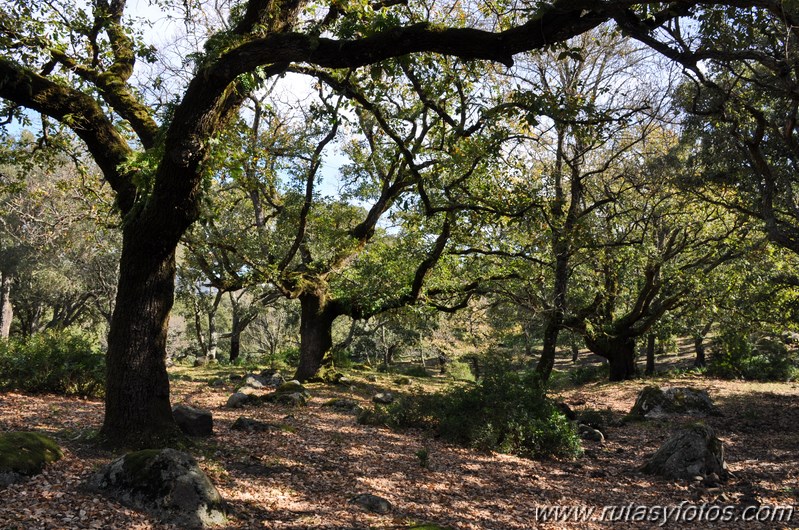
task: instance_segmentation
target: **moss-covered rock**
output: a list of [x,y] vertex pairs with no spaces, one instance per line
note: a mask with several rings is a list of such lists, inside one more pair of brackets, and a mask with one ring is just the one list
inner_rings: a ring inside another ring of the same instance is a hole
[[656,386],[648,386],[642,389],[629,415],[642,417],[650,419],[671,414],[718,414],[717,409],[708,395],[707,391],[684,387],[677,387],[662,389]]
[[644,473],[679,479],[689,479],[696,476],[704,476],[714,475],[718,477],[726,478],[728,474],[726,464],[724,460],[724,451],[722,442],[716,437],[713,429],[706,425],[698,423],[689,426],[675,433],[655,454],[650,457],[640,469]]
[[182,528],[205,528],[225,524],[224,502],[216,489],[191,455],[172,449],[153,449],[130,453],[110,463],[92,476],[87,485],[90,490],[100,492],[128,506],[145,511],[166,522],[177,524]]
[[47,464],[54,462],[62,458],[63,454],[57,443],[52,439],[42,434],[33,432],[10,432],[0,434],[0,485],[15,482],[20,478],[35,475],[41,472]]

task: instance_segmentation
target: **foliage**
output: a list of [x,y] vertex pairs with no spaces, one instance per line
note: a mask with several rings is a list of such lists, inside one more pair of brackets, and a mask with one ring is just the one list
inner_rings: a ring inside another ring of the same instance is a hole
[[568,373],[569,379],[573,385],[580,386],[589,383],[607,379],[608,373],[608,364],[601,364],[599,365],[591,365],[581,366],[571,369]]
[[708,369],[708,374],[728,378],[742,378],[747,380],[770,381],[788,381],[796,379],[799,374],[796,351],[791,351],[781,342],[769,337],[763,337],[758,340],[749,333],[735,329],[724,329],[717,338],[712,345]]
[[34,393],[48,392],[67,395],[76,395],[84,397],[102,395],[104,391],[105,359],[95,342],[82,333],[71,331],[45,332],[23,340],[16,340],[0,343],[0,388],[17,390]]
[[545,389],[537,375],[528,371],[514,371],[504,364],[497,364],[488,368],[484,377],[475,385],[454,387],[440,394],[412,394],[384,407],[376,406],[374,412],[363,417],[361,422],[384,424],[395,428],[410,427],[431,429],[446,440],[482,450],[491,450],[530,458],[549,457],[574,457],[581,452],[580,442],[573,426],[545,394]]

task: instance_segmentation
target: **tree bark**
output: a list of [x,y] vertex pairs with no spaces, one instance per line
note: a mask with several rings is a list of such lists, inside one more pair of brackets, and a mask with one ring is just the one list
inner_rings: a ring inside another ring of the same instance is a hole
[[306,293],[299,297],[301,308],[300,335],[300,360],[294,378],[302,382],[316,375],[323,364],[332,346],[332,323],[338,315],[332,305],[326,305],[321,297],[313,293]]
[[129,226],[124,229],[117,298],[108,339],[105,416],[101,434],[107,443],[129,447],[148,447],[162,446],[180,435],[173,418],[169,398],[169,383],[165,364],[168,321],[174,295],[175,263],[175,246],[165,244],[153,235]]
[[609,377],[610,381],[619,381],[631,379],[635,376],[636,369],[635,362],[635,342],[634,338],[622,336],[616,337],[604,337],[595,339],[588,337],[585,338],[586,346],[594,353],[608,360],[609,364]]
[[13,280],[13,276],[7,272],[3,272],[0,279],[0,339],[8,339],[10,335],[11,325],[13,317],[13,307],[11,301],[11,288]]

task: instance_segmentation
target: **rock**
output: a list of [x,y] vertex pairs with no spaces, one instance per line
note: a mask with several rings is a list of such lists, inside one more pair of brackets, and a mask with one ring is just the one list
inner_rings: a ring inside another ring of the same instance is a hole
[[635,404],[630,412],[630,416],[643,417],[649,419],[660,417],[673,413],[696,414],[719,414],[706,391],[682,387],[674,387],[663,390],[655,386],[647,386],[640,392]]
[[285,379],[279,371],[267,369],[262,371],[260,375],[266,386],[277,388],[287,381]]
[[198,357],[194,360],[193,365],[195,367],[201,367],[206,366],[209,362],[207,358],[205,357]]
[[569,406],[569,405],[564,402],[559,401],[555,401],[554,405],[568,420],[573,421],[577,419],[577,416]]
[[373,403],[384,404],[390,404],[394,402],[394,397],[392,393],[388,392],[382,392],[374,395],[372,399]]
[[241,417],[237,418],[231,427],[232,430],[244,431],[252,433],[255,432],[264,432],[268,431],[281,430],[280,426],[245,417]]
[[605,437],[603,433],[599,430],[592,427],[581,423],[578,427],[578,433],[582,439],[602,443],[605,441]]
[[41,473],[45,466],[62,458],[63,454],[56,442],[48,436],[33,432],[8,432],[0,434],[0,488],[23,480],[28,477]]
[[126,505],[149,513],[166,523],[174,524],[181,528],[206,528],[225,524],[224,502],[216,489],[191,455],[172,449],[153,450],[130,453],[103,467],[89,479],[87,485],[90,490],[101,493]]
[[218,388],[223,387],[226,385],[226,381],[224,379],[220,378],[214,378],[209,381],[209,386],[214,388]]
[[675,479],[691,479],[697,476],[708,477],[714,474],[721,479],[726,479],[727,473],[722,442],[716,437],[712,428],[702,424],[694,424],[678,432],[667,441],[655,454],[650,457],[640,469],[643,473],[658,475]]
[[173,417],[181,431],[190,436],[209,436],[213,435],[213,421],[211,412],[206,410],[199,409],[185,405],[177,405],[172,408]]
[[291,380],[282,384],[273,392],[263,397],[268,401],[291,406],[302,406],[306,405],[311,396],[302,384],[295,380]]
[[358,401],[348,398],[335,398],[326,402],[321,406],[325,407],[329,407],[339,411],[348,412],[353,412],[360,408]]
[[354,382],[351,378],[344,376],[339,379],[338,384],[343,385],[352,385]]
[[370,382],[376,382],[377,380],[377,376],[374,374],[370,374],[365,378]]
[[252,402],[253,396],[249,394],[241,392],[235,392],[229,397],[227,402],[225,406],[229,408],[239,408],[247,404]]
[[295,380],[290,380],[280,385],[276,390],[276,392],[281,393],[285,393],[306,392],[305,388],[299,381]]
[[244,386],[258,389],[266,387],[266,380],[259,375],[255,374],[247,374],[244,378]]
[[308,394],[296,392],[294,393],[279,393],[269,396],[269,400],[275,403],[291,406],[303,406],[307,405],[308,399]]
[[394,379],[394,383],[398,385],[407,385],[411,384],[411,381],[409,377],[405,376],[401,376]]
[[372,512],[380,514],[385,514],[390,512],[392,508],[391,502],[381,497],[367,493],[363,493],[357,495],[350,499],[350,503],[356,504]]

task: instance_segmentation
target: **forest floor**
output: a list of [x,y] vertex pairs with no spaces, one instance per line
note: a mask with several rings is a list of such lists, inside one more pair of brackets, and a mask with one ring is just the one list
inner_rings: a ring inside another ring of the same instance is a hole
[[[214,388],[207,383],[214,374],[198,369],[182,369],[172,382],[173,401],[212,410],[215,436],[196,441],[192,451],[229,505],[229,528],[308,529],[399,529],[426,522],[457,529],[604,528],[658,528],[662,521],[630,521],[637,506],[680,508],[683,521],[668,520],[664,528],[799,528],[799,512],[791,521],[738,522],[702,521],[698,514],[704,504],[737,510],[754,503],[761,505],[760,518],[766,518],[769,507],[799,505],[799,386],[795,383],[753,383],[715,380],[691,374],[611,384],[595,382],[558,391],[559,397],[577,411],[588,409],[603,411],[612,418],[605,443],[584,441],[585,455],[574,461],[534,461],[501,454],[487,454],[447,444],[419,431],[396,432],[385,428],[358,425],[353,415],[321,406],[332,397],[350,397],[368,406],[374,391],[388,389],[399,393],[446,386],[445,380],[412,378],[412,385],[397,387],[392,376],[378,373],[376,382],[356,374],[353,387],[307,385],[314,398],[307,407],[295,408],[273,405],[230,409],[223,407],[234,386]],[[4,392],[0,396],[0,430],[37,430],[54,436],[64,448],[65,457],[36,478],[1,490],[0,529],[170,529],[147,516],[82,490],[82,484],[92,472],[116,456],[90,443],[102,420],[102,401]],[[722,415],[705,418],[723,442],[732,477],[716,489],[647,476],[637,470],[647,455],[652,453],[680,426],[696,419],[688,417],[624,424],[619,421],[630,410],[641,387],[654,383],[663,386],[688,386],[707,389]],[[595,509],[587,522],[544,522],[541,510],[558,506]],[[391,501],[394,509],[387,515],[369,514],[347,500],[364,491]],[[232,423],[241,415],[284,426],[281,430],[250,434],[231,430]],[[604,507],[616,507],[615,517],[625,519],[622,509],[628,507],[628,522],[600,522]],[[429,454],[427,467],[420,466],[419,450]],[[705,519],[714,512],[705,508]],[[220,369],[226,375],[236,370]]]

